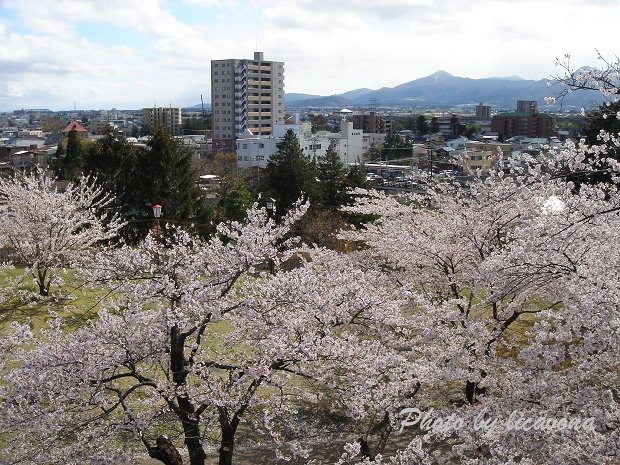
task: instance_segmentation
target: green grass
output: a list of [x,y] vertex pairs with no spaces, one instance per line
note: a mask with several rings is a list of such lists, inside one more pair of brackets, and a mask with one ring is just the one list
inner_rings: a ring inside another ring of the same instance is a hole
[[61,274],[65,284],[59,287],[51,287],[49,296],[42,296],[38,294],[38,288],[31,273],[25,268],[16,268],[0,270],[0,289],[9,287],[14,291],[19,291],[19,295],[13,292],[7,296],[3,295],[0,301],[0,331],[11,321],[23,322],[30,321],[34,329],[43,327],[53,313],[63,318],[68,328],[75,328],[84,324],[87,320],[95,318],[102,302],[109,292],[103,288],[95,288],[87,286],[77,278],[75,273],[71,271]]

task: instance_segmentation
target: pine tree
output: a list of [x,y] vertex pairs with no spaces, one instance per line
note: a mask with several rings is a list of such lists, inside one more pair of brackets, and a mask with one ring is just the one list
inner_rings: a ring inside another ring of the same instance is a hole
[[334,210],[343,205],[347,199],[347,178],[344,165],[335,151],[329,148],[323,156],[319,157],[317,165],[317,175],[321,197],[321,203],[328,209]]
[[317,185],[314,165],[303,153],[296,135],[289,129],[283,139],[277,145],[277,152],[270,158],[266,168],[269,188],[278,202],[278,210],[282,212],[287,210],[302,196],[312,199],[317,199]]
[[151,205],[162,204],[162,220],[166,222],[181,223],[187,228],[192,224],[196,225],[195,233],[207,234],[208,215],[203,194],[197,184],[197,174],[193,168],[191,151],[180,144],[165,130],[157,130],[145,148],[137,147],[128,142],[124,137],[108,130],[103,137],[89,147],[84,156],[84,173],[96,178],[105,191],[114,194],[116,199],[113,209],[116,213],[120,213],[129,222],[122,232],[122,236],[131,243],[139,242],[146,234],[152,225],[153,215]]
[[137,156],[137,169],[136,188],[137,192],[136,205],[138,219],[152,219],[151,205],[162,204],[162,219],[168,222],[183,224],[186,229],[193,223],[197,232],[205,233],[208,220],[208,214],[204,199],[204,195],[197,184],[198,176],[193,166],[191,150],[184,146],[178,141],[164,128],[156,130],[147,144],[147,149],[138,151]]
[[81,173],[82,156],[83,146],[75,130],[71,130],[68,134],[65,144],[59,143],[55,158],[51,165],[56,174],[60,179],[69,180],[77,179]]
[[103,137],[90,144],[83,157],[83,173],[87,176],[93,177],[98,185],[102,187],[103,191],[114,195],[114,199],[110,207],[113,212],[120,214],[130,222],[121,230],[121,235],[127,239],[135,235],[136,224],[134,220],[141,206],[137,191],[141,176],[137,166],[137,152],[135,147],[122,135],[116,133],[109,127],[104,130]]
[[418,134],[419,135],[421,136],[429,133],[429,126],[425,116],[420,114],[416,120],[416,130]]

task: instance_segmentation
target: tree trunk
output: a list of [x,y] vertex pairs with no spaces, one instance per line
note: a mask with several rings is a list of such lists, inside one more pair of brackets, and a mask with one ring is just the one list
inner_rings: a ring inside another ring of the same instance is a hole
[[[199,423],[200,419],[196,414],[196,409],[190,398],[183,394],[179,394],[176,398],[178,405],[177,417],[181,421],[184,432],[185,444],[189,455],[190,465],[205,465],[206,456],[202,443]],[[187,376],[189,372],[186,365],[186,359],[184,355],[184,338],[180,333],[178,326],[173,326],[170,330],[170,365],[173,376],[173,380],[178,388],[185,386]]]
[[178,451],[171,441],[167,437],[162,435],[156,439],[156,446],[153,447],[149,447],[148,451],[150,457],[158,460],[167,465],[183,465],[183,461]]
[[184,427],[185,441],[186,447],[188,452],[190,461],[189,460],[190,465],[204,465],[206,460],[206,456],[200,437],[200,429],[197,421],[188,419],[184,421],[183,429]]
[[465,388],[465,396],[468,403],[472,404],[477,401],[476,396],[480,394],[485,394],[487,388],[478,387],[478,384],[474,382],[467,380]]
[[235,432],[233,428],[229,427],[222,427],[222,431],[221,444],[219,451],[219,465],[232,465],[232,461],[234,444],[234,436]]
[[47,284],[46,281],[47,270],[42,270],[38,269],[36,278],[39,289],[39,292],[41,296],[48,296],[49,294],[49,288],[50,284],[48,280]]

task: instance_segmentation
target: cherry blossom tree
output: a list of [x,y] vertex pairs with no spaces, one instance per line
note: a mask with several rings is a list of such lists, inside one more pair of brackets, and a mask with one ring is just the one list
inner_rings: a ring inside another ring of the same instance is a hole
[[597,51],[598,58],[603,66],[597,67],[585,67],[576,69],[571,62],[571,58],[568,53],[561,59],[556,60],[556,64],[561,70],[560,75],[556,76],[556,80],[565,85],[566,89],[560,94],[560,97],[576,90],[590,90],[597,91],[606,97],[619,94],[620,84],[620,59],[616,57],[610,60]]
[[[613,182],[618,183],[619,164],[606,156],[609,145],[568,144],[564,150],[526,161],[506,172],[498,171],[461,189],[438,184],[427,198],[416,196],[399,200],[360,190],[360,200],[352,212],[377,215],[379,220],[343,237],[367,244],[365,263],[372,263],[394,275],[410,295],[413,309],[409,324],[419,328],[410,350],[420,361],[436,362],[434,369],[422,378],[421,397],[443,383],[465,383],[464,403],[446,402],[433,416],[464,420],[463,426],[450,421],[426,426],[427,435],[417,437],[410,446],[389,460],[379,456],[374,463],[462,463],[483,464],[526,463],[609,464],[617,462],[620,403],[618,369],[620,319],[618,315],[618,251],[613,238],[620,234],[620,203],[616,184],[587,185],[578,189],[559,174],[600,169],[603,158]],[[352,444],[339,463],[349,463],[359,450]],[[620,146],[613,134],[603,137],[614,146]],[[487,428],[473,428],[475,420],[487,422]],[[408,406],[424,409],[416,398]],[[558,418],[566,422],[554,427]]]
[[93,247],[115,237],[122,224],[121,220],[115,216],[109,217],[106,207],[112,200],[86,178],[82,178],[60,190],[55,186],[55,180],[45,173],[42,172],[0,180],[0,236],[3,246],[13,249],[19,263],[25,265],[28,271],[35,279],[40,295],[45,296],[49,295],[50,287],[62,281],[60,271],[67,266],[85,262]]
[[183,442],[191,465],[204,465],[209,440],[217,436],[220,465],[231,464],[240,424],[245,424],[269,437],[282,454],[304,455],[310,445],[306,442],[285,441],[284,431],[299,407],[318,403],[327,392],[335,393],[336,403],[358,419],[372,414],[364,404],[379,405],[388,391],[403,387],[401,383],[385,383],[382,373],[393,369],[393,380],[405,374],[397,348],[405,343],[399,299],[380,271],[354,266],[355,261],[336,252],[313,248],[293,249],[289,239],[291,226],[307,208],[298,205],[277,225],[258,206],[249,211],[247,224],[219,225],[218,236],[205,244],[181,231],[171,232],[162,246],[149,237],[141,246],[102,251],[86,273],[91,281],[108,285],[117,299],[100,312],[96,321],[70,332],[59,319],[52,320],[49,328],[36,335],[27,325],[15,325],[13,334],[2,341],[4,356],[0,369],[6,375],[1,394],[2,427],[11,434],[11,443],[1,458],[10,463],[29,459],[35,449],[38,463],[80,463],[87,457],[109,461],[134,454],[131,444],[124,445],[123,438],[136,437],[151,457],[169,465],[183,464],[178,445]]
[[[620,163],[610,155],[620,144],[619,136],[602,132],[600,146],[569,142],[561,151],[547,150],[459,186],[443,183],[432,185],[427,194],[390,197],[373,191],[357,190],[358,200],[347,211],[375,219],[360,229],[341,231],[341,239],[357,245],[355,252],[343,253],[295,244],[291,228],[308,206],[297,204],[277,224],[257,205],[248,212],[247,222],[219,225],[216,237],[205,243],[181,231],[168,231],[161,245],[151,237],[139,246],[100,251],[83,273],[87,280],[110,288],[110,300],[89,325],[70,331],[57,317],[42,332],[17,323],[1,341],[0,425],[8,438],[0,459],[8,462],[51,463],[80,463],[86,458],[107,463],[134,456],[138,447],[165,464],[180,465],[186,452],[190,465],[204,465],[210,441],[217,441],[220,465],[230,465],[244,426],[270,439],[283,457],[306,455],[313,441],[302,435],[292,442],[288,433],[298,411],[323,402],[357,420],[369,437],[346,446],[338,464],[605,464],[617,463],[620,446],[620,344],[620,252],[616,244],[620,231]],[[414,425],[422,431],[390,458],[381,454],[393,431]],[[605,170],[607,182],[576,186],[567,175]]]

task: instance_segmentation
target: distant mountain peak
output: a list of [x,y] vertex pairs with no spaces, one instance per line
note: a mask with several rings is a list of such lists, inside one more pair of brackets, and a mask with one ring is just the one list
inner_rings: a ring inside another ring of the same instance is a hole
[[[367,108],[377,103],[383,106],[426,108],[449,108],[462,105],[474,105],[478,102],[485,102],[498,108],[511,109],[515,107],[517,100],[537,100],[542,107],[545,97],[562,92],[560,86],[554,84],[550,89],[547,79],[537,80],[524,79],[517,76],[473,79],[455,76],[443,70],[439,70],[430,75],[392,87],[385,87],[375,90],[363,88],[350,91],[339,95],[305,100],[293,104],[297,107],[328,107],[332,108],[353,107]],[[591,93],[585,92],[573,93],[564,100],[564,107],[569,108],[591,107],[597,99]],[[291,104],[287,94],[287,105]]]
[[429,76],[430,77],[440,78],[443,77],[455,77],[452,75],[444,70],[439,70]]

